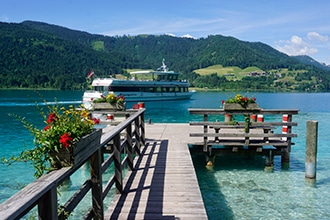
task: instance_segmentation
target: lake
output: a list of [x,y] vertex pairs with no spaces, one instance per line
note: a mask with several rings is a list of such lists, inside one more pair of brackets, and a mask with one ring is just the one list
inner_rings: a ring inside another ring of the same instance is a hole
[[[330,210],[328,206],[330,202],[330,153],[329,145],[330,141],[330,101],[330,93],[248,93],[248,97],[255,96],[259,106],[266,109],[300,109],[299,114],[293,116],[293,121],[298,122],[298,126],[293,128],[293,133],[297,133],[299,137],[292,139],[295,144],[292,148],[290,166],[289,170],[282,170],[279,157],[275,157],[275,166],[273,172],[264,172],[264,159],[257,157],[252,160],[239,157],[217,157],[212,170],[205,168],[205,158],[198,156],[192,156],[207,212],[210,219],[330,219]],[[0,90],[0,140],[1,146],[0,157],[6,157],[19,154],[25,147],[31,147],[33,138],[25,128],[15,118],[8,116],[9,113],[18,114],[40,127],[44,125],[41,117],[35,107],[35,101],[42,103],[38,94],[33,91],[7,90]],[[154,123],[187,123],[191,121],[202,120],[202,116],[190,115],[187,108],[219,108],[222,101],[234,96],[237,93],[215,92],[195,92],[190,100],[184,100],[160,102],[145,102],[146,111],[145,116],[146,120],[150,119]],[[23,186],[34,180],[33,169],[28,163],[17,163],[9,166],[0,163],[0,202],[4,201],[19,190]],[[306,123],[309,119],[319,121],[317,169],[317,180],[315,185],[311,185],[305,182],[305,151]],[[64,105],[81,103],[83,91],[40,91],[43,98],[50,103],[54,102],[54,98]],[[63,192],[77,187],[74,179],[73,179]],[[80,179],[86,172],[81,169],[73,178]],[[137,103],[127,103],[128,108]],[[78,214],[69,219],[79,219]],[[241,95],[247,95],[243,91]]]

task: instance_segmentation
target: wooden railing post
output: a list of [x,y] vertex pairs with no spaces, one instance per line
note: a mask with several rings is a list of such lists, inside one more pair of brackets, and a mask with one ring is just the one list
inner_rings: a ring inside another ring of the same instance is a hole
[[102,151],[100,147],[91,157],[90,164],[91,179],[92,185],[92,204],[94,215],[95,213],[94,219],[98,219],[100,220],[104,218],[103,202],[102,191],[102,172],[101,168],[102,160]]
[[126,128],[126,137],[127,147],[126,145],[127,150],[127,154],[128,162],[127,160],[128,165],[128,169],[131,170],[133,170],[133,154],[132,137],[132,123],[130,123]]
[[[207,145],[208,140],[207,136],[204,136],[203,139],[204,146],[203,150],[204,152],[208,152]],[[204,124],[203,129],[204,134],[207,134],[208,132],[208,125]],[[208,120],[208,114],[204,114],[204,122],[207,122]]]
[[136,150],[138,155],[140,155],[141,141],[140,135],[140,131],[139,118],[136,118],[134,122],[135,125],[134,134],[136,142],[135,141],[136,145]]
[[144,147],[145,145],[145,126],[144,111],[140,116],[140,122],[141,124],[140,123],[141,130],[141,134],[140,132],[141,138],[141,142]]
[[38,206],[38,211],[39,219],[44,220],[51,219],[53,220],[58,219],[57,200],[57,189],[55,185],[53,188],[52,188],[46,193],[43,196],[39,201]]
[[121,155],[121,149],[120,138],[120,134],[118,134],[114,137],[113,141],[114,149],[114,156],[115,174],[116,192],[121,194],[123,191],[123,181],[122,174]]

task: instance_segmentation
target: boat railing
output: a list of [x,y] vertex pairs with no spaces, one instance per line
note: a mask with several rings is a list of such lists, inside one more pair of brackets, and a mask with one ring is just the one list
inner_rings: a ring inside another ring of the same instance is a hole
[[[46,174],[28,185],[0,205],[0,213],[1,219],[20,219],[36,207],[39,219],[63,219],[69,216],[82,200],[87,193],[91,192],[90,201],[91,206],[85,214],[84,219],[104,219],[104,208],[103,201],[108,194],[111,188],[115,186],[117,194],[123,192],[123,169],[133,170],[133,160],[135,155],[140,153],[140,147],[145,144],[145,133],[144,114],[145,108],[128,112],[129,117],[116,126],[111,129],[102,129],[106,133],[102,133],[101,140],[89,143],[90,148],[84,153],[82,161],[89,161],[90,167],[90,176],[63,206],[58,206],[58,188],[63,182],[71,177],[80,167],[84,166],[85,163],[80,163],[71,167],[66,167]],[[105,172],[111,168],[114,168],[114,174],[107,180],[105,185],[103,185],[102,177]],[[100,128],[97,132],[102,132]]]

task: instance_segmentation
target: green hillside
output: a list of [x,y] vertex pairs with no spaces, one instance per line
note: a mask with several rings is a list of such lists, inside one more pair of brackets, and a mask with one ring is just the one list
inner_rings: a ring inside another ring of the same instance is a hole
[[223,65],[214,65],[204,68],[195,70],[193,71],[203,76],[208,75],[216,73],[219,76],[223,76],[228,80],[242,80],[242,78],[246,76],[250,73],[253,72],[257,72],[261,73],[264,72],[264,71],[257,67],[248,67],[244,69],[234,66],[226,67],[221,66]]
[[[265,90],[330,91],[330,71],[288,56],[263,43],[257,42],[245,42],[234,38],[217,35],[199,39],[180,38],[164,35],[157,36],[149,35],[110,37],[91,34],[41,22],[26,21],[21,23],[6,23],[0,22],[0,88],[43,88],[66,89],[83,89],[87,88],[86,75],[92,68],[97,76],[102,77],[111,75],[115,77],[126,77],[130,69],[154,69],[160,66],[161,60],[165,57],[167,66],[171,69],[182,73],[182,78],[188,79],[192,86],[197,87],[227,90],[232,89]],[[255,72],[266,74],[258,76],[247,76]]]

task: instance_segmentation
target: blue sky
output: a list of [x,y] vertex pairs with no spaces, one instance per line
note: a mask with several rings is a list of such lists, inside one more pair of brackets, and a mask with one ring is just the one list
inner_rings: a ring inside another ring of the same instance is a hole
[[308,55],[320,62],[330,64],[330,15],[329,11],[330,5],[330,0],[267,0],[251,0],[247,1],[239,0],[164,0],[160,1],[154,0],[97,0],[93,1],[79,0],[58,0],[54,1],[40,0],[0,0],[0,21],[18,23],[26,20],[41,21],[91,33],[113,36],[148,34],[171,34],[179,37],[184,36],[190,36],[197,38],[220,34],[226,36],[231,36],[244,41],[265,43],[289,55]]

